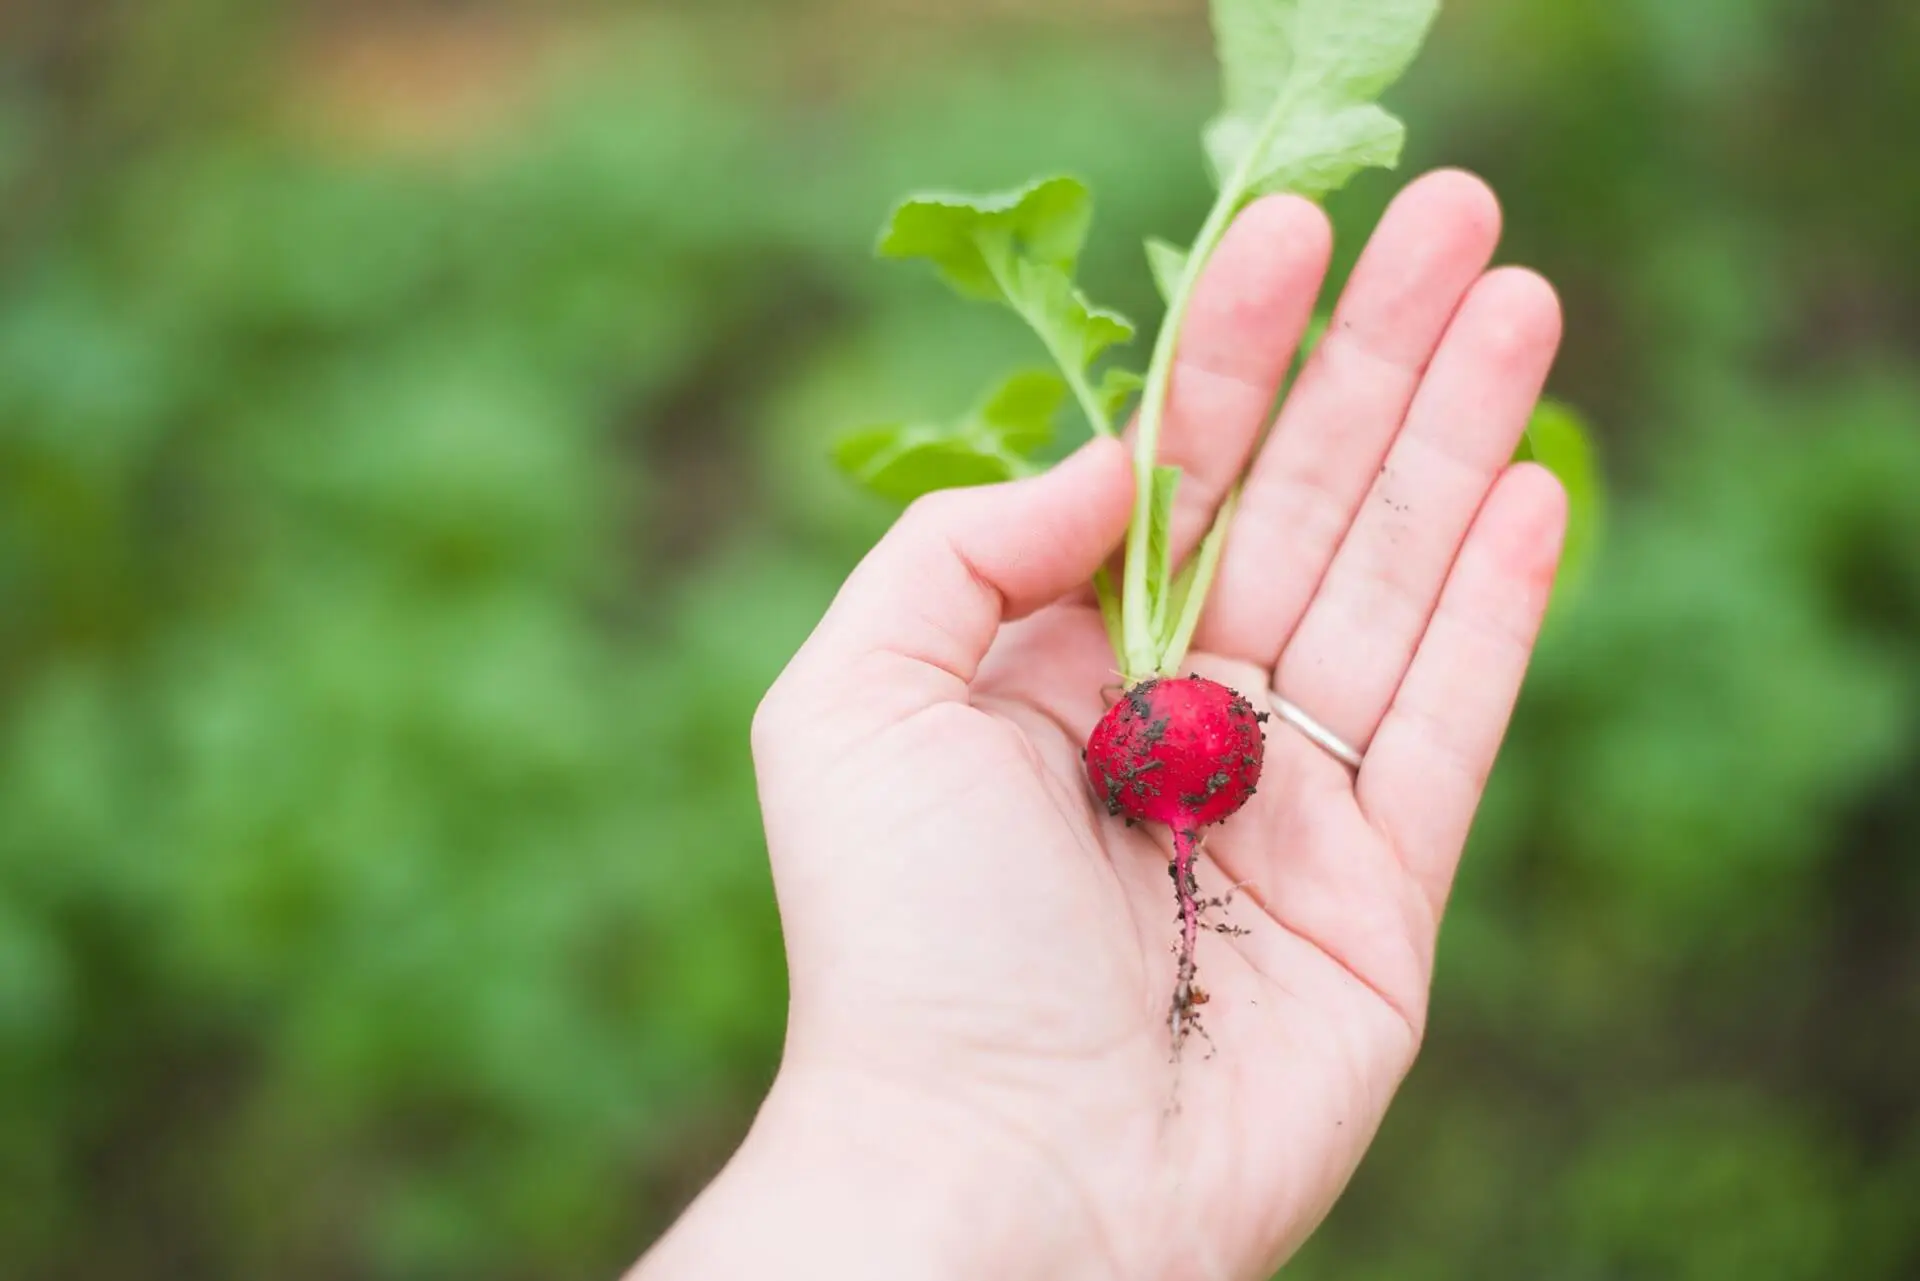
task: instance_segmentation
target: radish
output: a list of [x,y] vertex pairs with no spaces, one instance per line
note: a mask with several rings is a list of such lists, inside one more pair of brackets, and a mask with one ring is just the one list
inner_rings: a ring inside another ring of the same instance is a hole
[[1173,852],[1170,868],[1180,912],[1181,928],[1177,979],[1170,1020],[1177,1045],[1187,1027],[1197,1025],[1194,1007],[1205,999],[1193,983],[1197,969],[1194,952],[1203,905],[1193,867],[1202,828],[1220,822],[1237,812],[1255,792],[1264,759],[1263,712],[1256,712],[1246,699],[1226,686],[1195,676],[1184,680],[1150,679],[1131,686],[1094,728],[1084,755],[1089,781],[1111,814],[1136,822],[1161,822],[1173,831]]

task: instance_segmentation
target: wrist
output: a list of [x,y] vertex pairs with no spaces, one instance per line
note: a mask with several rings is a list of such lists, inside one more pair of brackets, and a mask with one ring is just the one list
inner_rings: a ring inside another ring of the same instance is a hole
[[735,1157],[634,1273],[630,1281],[830,1275],[840,1281],[885,1278],[1065,1281],[1116,1274],[1091,1214],[1042,1145],[986,1122],[969,1111],[905,1093],[885,1081],[784,1071]]

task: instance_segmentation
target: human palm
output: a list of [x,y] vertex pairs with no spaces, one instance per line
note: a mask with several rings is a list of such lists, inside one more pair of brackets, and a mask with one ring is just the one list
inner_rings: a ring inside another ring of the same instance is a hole
[[1539,624],[1557,555],[1564,500],[1545,472],[1507,466],[1559,340],[1552,292],[1529,272],[1487,271],[1498,211],[1478,181],[1446,172],[1415,183],[1385,217],[1318,348],[1256,454],[1273,398],[1305,324],[1329,256],[1326,224],[1304,201],[1269,200],[1243,214],[1203,282],[1174,378],[1162,453],[1188,473],[1175,548],[1192,548],[1235,478],[1248,478],[1192,668],[1265,705],[1274,688],[1366,755],[1358,772],[1275,719],[1259,792],[1238,815],[1207,831],[1197,877],[1211,905],[1198,954],[1204,1038],[1170,1025],[1177,926],[1166,830],[1125,827],[1093,802],[1079,750],[1119,687],[1098,613],[1076,588],[1115,544],[1130,510],[1130,475],[1121,449],[1097,444],[1035,482],[938,496],[916,508],[863,565],[763,707],[755,744],[793,983],[784,1078],[862,1101],[850,1128],[906,1167],[958,1151],[1000,1172],[989,1223],[1043,1206],[1062,1255],[1091,1276],[1259,1277],[1278,1264],[1319,1221],[1354,1169],[1419,1045],[1440,911]]

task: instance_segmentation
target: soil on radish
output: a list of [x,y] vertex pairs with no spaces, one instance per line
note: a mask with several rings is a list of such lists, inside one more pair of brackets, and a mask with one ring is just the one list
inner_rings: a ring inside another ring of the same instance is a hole
[[1194,867],[1203,828],[1221,822],[1238,811],[1255,792],[1264,760],[1263,723],[1269,718],[1230,688],[1196,676],[1185,679],[1148,679],[1129,688],[1094,729],[1084,754],[1090,783],[1111,814],[1134,822],[1158,822],[1172,829],[1174,853],[1168,871],[1175,884],[1180,924],[1177,977],[1168,1020],[1177,1052],[1187,1033],[1199,1026],[1197,1007],[1208,999],[1196,985],[1195,947],[1202,911],[1225,900],[1201,900]]

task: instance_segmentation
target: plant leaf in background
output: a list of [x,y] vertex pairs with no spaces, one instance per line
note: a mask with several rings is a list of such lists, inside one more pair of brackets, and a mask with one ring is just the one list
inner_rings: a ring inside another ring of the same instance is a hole
[[1396,165],[1406,131],[1400,121],[1373,102],[1406,71],[1438,12],[1438,0],[1213,0],[1212,11],[1224,81],[1224,110],[1206,128],[1206,148],[1223,191],[1240,177],[1244,196],[1285,190],[1316,199],[1336,189],[1361,168]]
[[1012,375],[997,390],[956,425],[901,423],[870,428],[845,436],[836,447],[835,460],[846,473],[876,495],[905,503],[937,489],[995,483],[1030,474],[1037,468],[1030,457],[1051,440],[1053,422],[1068,393],[1065,382],[1050,370],[1027,370]]
[[1558,582],[1562,597],[1578,590],[1591,563],[1600,535],[1604,505],[1604,489],[1592,440],[1592,434],[1582,416],[1570,406],[1553,399],[1545,399],[1538,405],[1514,461],[1536,461],[1553,472],[1567,490],[1569,505],[1568,526]]

